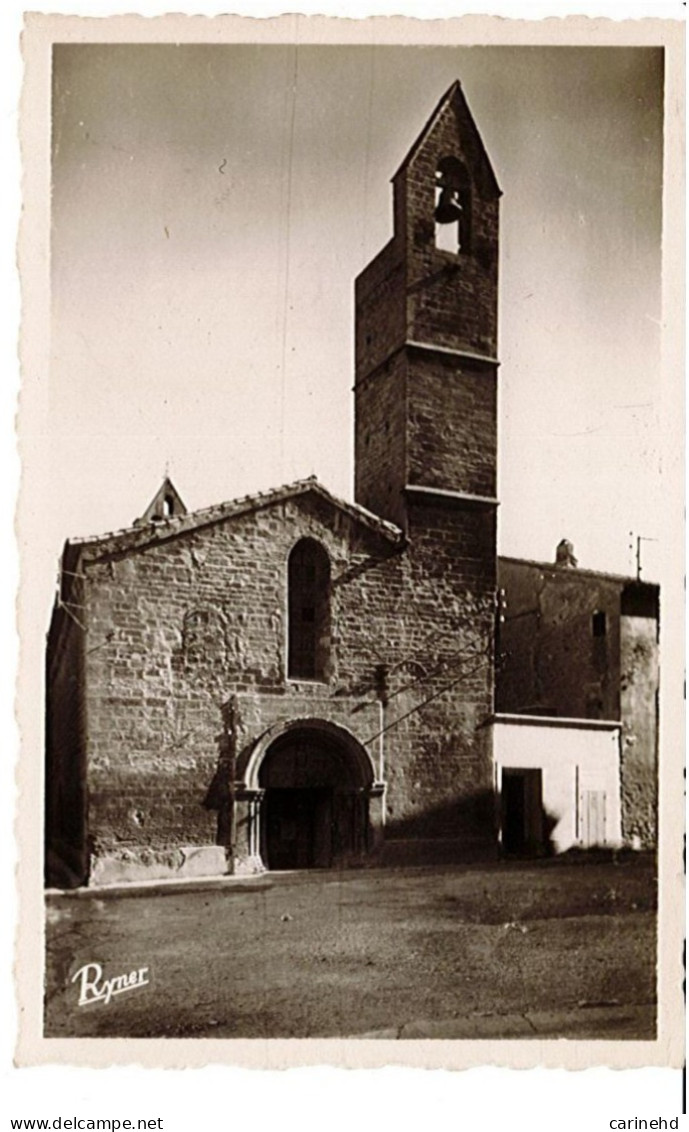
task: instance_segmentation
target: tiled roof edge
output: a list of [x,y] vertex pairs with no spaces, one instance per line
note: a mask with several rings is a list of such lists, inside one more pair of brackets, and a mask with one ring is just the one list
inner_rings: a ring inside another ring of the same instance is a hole
[[81,537],[68,540],[65,545],[70,548],[99,550],[136,548],[158,540],[162,537],[171,537],[194,530],[206,525],[313,491],[338,508],[395,543],[403,542],[404,536],[402,530],[393,524],[369,511],[359,504],[343,500],[335,496],[313,476],[270,490],[251,494],[181,515],[107,532],[102,535]]

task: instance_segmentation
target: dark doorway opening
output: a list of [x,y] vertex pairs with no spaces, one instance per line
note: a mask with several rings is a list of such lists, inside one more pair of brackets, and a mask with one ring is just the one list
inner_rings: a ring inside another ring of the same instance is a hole
[[292,729],[274,742],[267,752],[259,771],[259,783],[264,792],[260,822],[261,854],[265,865],[272,870],[323,868],[357,863],[365,857],[369,840],[368,783],[363,780],[360,766],[345,745],[326,732],[305,727]]
[[273,870],[282,870],[316,868],[329,868],[332,862],[332,791],[325,789],[278,789],[268,790],[266,798],[266,845],[267,867]]
[[536,856],[545,853],[545,825],[542,796],[542,770],[538,768],[502,768],[501,812],[502,846],[504,854],[515,856]]

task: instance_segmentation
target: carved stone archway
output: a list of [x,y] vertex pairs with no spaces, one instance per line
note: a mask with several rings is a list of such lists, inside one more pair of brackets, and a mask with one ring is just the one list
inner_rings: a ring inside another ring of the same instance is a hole
[[234,872],[243,873],[275,869],[350,867],[367,862],[382,842],[384,784],[376,781],[374,764],[366,748],[345,727],[324,719],[301,718],[279,722],[263,734],[237,765],[238,779],[234,785]]

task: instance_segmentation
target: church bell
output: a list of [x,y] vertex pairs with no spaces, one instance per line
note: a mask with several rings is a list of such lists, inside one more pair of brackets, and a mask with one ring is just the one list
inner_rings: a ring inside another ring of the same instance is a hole
[[456,189],[446,187],[441,189],[440,197],[434,214],[434,218],[437,223],[446,224],[450,224],[459,221],[462,215],[462,208]]

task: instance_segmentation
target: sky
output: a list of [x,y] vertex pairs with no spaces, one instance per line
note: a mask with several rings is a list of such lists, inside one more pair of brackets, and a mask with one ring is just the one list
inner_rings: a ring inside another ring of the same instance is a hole
[[[392,235],[390,179],[444,91],[459,77],[501,186],[499,488],[499,551],[549,561],[560,538],[569,537],[583,567],[630,573],[634,567],[629,533],[657,540],[661,492],[660,377],[663,52],[649,48],[66,44],[53,48],[51,327],[44,552],[51,556],[50,583],[63,539],[125,528],[144,511],[167,469],[190,510],[315,474],[336,495],[353,498],[353,279]],[[649,577],[660,543],[642,544]]]

